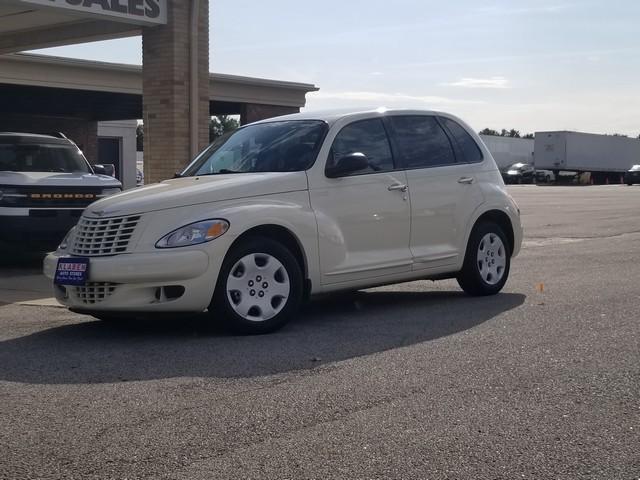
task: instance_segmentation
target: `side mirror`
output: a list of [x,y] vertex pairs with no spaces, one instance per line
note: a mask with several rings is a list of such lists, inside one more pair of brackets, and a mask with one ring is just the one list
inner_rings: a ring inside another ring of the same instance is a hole
[[354,152],[338,159],[333,166],[326,169],[326,176],[329,178],[338,178],[362,170],[369,168],[369,162],[365,154],[358,152]]
[[105,175],[113,177],[115,177],[115,166],[112,164],[95,164],[94,166],[93,164],[93,169],[96,174]]

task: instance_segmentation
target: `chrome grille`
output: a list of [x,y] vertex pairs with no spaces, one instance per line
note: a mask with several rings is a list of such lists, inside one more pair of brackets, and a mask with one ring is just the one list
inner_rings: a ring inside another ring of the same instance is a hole
[[95,219],[82,217],[77,226],[72,251],[74,255],[92,256],[113,255],[126,252],[128,248],[133,235],[141,217],[139,215],[135,216],[116,217],[100,219]]
[[116,291],[117,284],[101,282],[103,283],[88,283],[84,286],[73,287],[75,295],[80,302],[89,305],[93,305],[102,302],[111,296]]

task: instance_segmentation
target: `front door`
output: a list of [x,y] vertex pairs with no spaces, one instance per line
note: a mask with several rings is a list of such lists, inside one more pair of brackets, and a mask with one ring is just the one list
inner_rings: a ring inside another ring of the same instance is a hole
[[375,118],[354,122],[342,128],[333,141],[327,164],[331,165],[333,161],[351,153],[363,153],[369,161],[369,168],[339,178],[315,177],[310,180],[310,198],[312,207],[316,213],[320,233],[319,242],[320,261],[323,284],[347,283],[380,276],[410,272],[412,260],[409,247],[410,229],[410,210],[405,172],[396,170],[386,130],[381,119]]

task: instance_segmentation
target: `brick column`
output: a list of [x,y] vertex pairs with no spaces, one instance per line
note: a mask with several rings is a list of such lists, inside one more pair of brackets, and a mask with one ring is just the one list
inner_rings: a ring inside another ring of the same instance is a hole
[[243,125],[257,121],[274,117],[296,113],[299,113],[300,109],[296,107],[291,107],[271,105],[253,104],[241,104],[241,124]]
[[[191,160],[190,145],[190,30],[192,0],[168,0],[168,25],[147,28],[143,30],[143,103],[144,139],[144,163],[145,179],[150,183],[172,178],[175,172],[180,170]],[[198,127],[199,149],[204,148],[208,144],[209,102],[209,0],[200,0],[198,35],[198,71],[199,123]]]

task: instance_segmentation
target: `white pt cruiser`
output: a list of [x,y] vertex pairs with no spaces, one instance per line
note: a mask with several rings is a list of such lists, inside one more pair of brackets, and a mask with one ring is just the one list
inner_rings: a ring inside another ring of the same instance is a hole
[[264,333],[285,325],[307,296],[421,279],[456,278],[464,291],[472,295],[493,295],[502,289],[509,275],[510,261],[520,250],[522,231],[518,207],[506,191],[499,170],[483,142],[465,123],[450,114],[417,110],[381,111],[297,114],[251,124],[219,139],[199,155],[177,178],[109,197],[91,204],[57,250],[45,258],[44,273],[53,280],[56,299],[73,310],[103,319],[154,312],[204,312],[243,333]]

